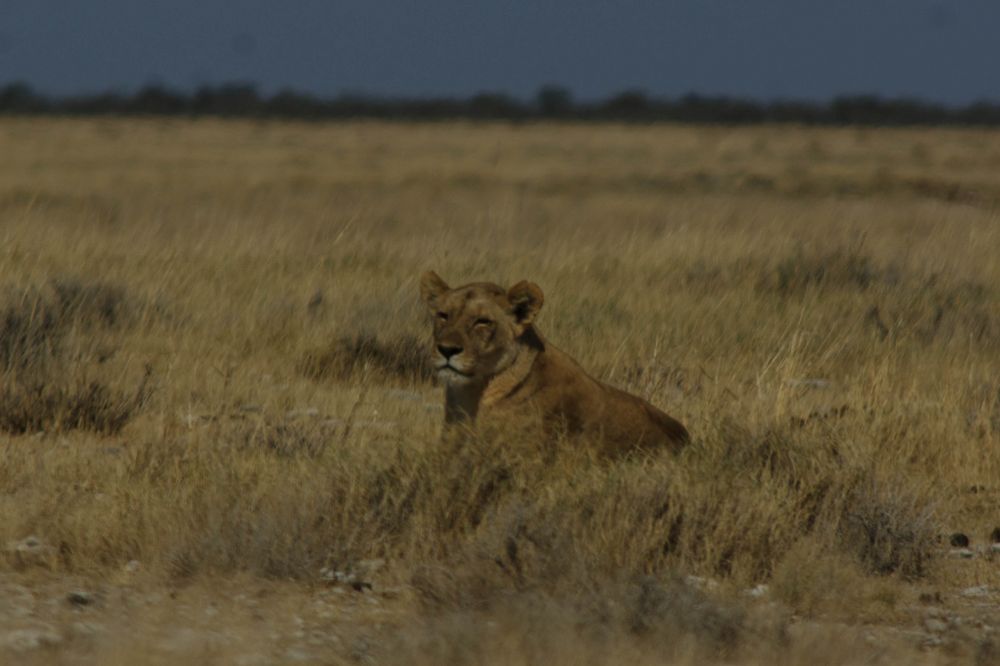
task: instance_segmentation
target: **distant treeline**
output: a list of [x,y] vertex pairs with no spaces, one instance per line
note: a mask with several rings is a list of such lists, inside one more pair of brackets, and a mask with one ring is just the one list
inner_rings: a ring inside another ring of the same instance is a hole
[[349,93],[327,98],[289,90],[262,96],[254,85],[240,83],[201,87],[190,94],[158,85],[149,85],[132,94],[113,92],[58,97],[41,94],[22,82],[0,87],[0,115],[33,115],[212,116],[225,117],[309,119],[317,120],[362,118],[396,120],[452,120],[456,119],[525,121],[548,120],[741,124],[772,123],[798,123],[818,125],[968,125],[987,126],[1000,125],[1000,102],[979,102],[960,108],[911,99],[886,99],[870,95],[840,96],[828,102],[785,101],[764,102],[727,97],[691,94],[675,99],[652,96],[640,90],[625,91],[599,101],[576,101],[568,89],[557,86],[543,86],[530,101],[499,93],[480,93],[467,98],[382,97]]

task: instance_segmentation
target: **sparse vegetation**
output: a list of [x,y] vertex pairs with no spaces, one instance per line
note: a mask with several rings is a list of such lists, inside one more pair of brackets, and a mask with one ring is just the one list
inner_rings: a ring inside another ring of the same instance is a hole
[[[158,656],[136,637],[167,634],[201,596],[226,611],[200,619],[275,658],[308,638],[264,639],[257,615],[289,636],[339,633],[345,640],[309,643],[315,661],[399,663],[799,663],[832,643],[829,661],[906,660],[929,646],[916,639],[872,647],[858,637],[921,630],[923,606],[959,608],[964,587],[1000,585],[996,561],[982,547],[996,528],[1000,470],[1000,217],[999,136],[988,132],[586,126],[544,127],[4,119],[0,129],[0,478],[0,578],[37,591],[69,579],[112,587],[81,613],[111,613],[129,593],[170,591],[182,601],[159,612],[122,610],[82,656],[105,664]],[[415,280],[429,267],[452,281],[532,279],[546,290],[542,332],[600,376],[650,399],[686,422],[694,442],[678,457],[599,460],[558,438],[543,441],[515,427],[440,438],[441,398],[428,369],[426,323]],[[962,629],[933,659],[989,654],[987,630]],[[164,651],[227,664],[241,654],[238,641]],[[948,533],[970,534],[972,559],[949,555]],[[321,604],[378,609],[347,621]]]

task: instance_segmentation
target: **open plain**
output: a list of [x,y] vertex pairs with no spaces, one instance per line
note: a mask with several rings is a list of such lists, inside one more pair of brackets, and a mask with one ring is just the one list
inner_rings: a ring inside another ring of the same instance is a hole
[[[203,120],[3,118],[0,129],[0,664],[219,664],[1000,663],[1000,505],[1000,133],[981,130],[580,125],[302,123]],[[439,439],[442,398],[428,371],[430,321],[418,293],[418,276],[432,268],[450,282],[532,280],[546,292],[539,329],[597,377],[644,397],[685,423],[693,438],[683,453],[602,461],[564,440],[544,441],[512,428],[455,442]]]

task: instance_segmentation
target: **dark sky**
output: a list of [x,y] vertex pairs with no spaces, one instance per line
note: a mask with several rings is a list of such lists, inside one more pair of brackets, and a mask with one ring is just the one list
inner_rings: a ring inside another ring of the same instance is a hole
[[345,91],[408,95],[466,95],[486,89],[528,97],[544,82],[566,85],[580,98],[595,98],[628,88],[641,88],[652,94],[676,96],[691,91],[769,99],[779,97],[823,99],[846,92],[912,96],[949,103],[965,103],[982,97],[1000,101],[1000,0],[617,0],[371,0],[348,2],[325,0],[0,0],[0,83],[21,79],[48,93],[87,92],[108,89],[128,91],[152,81],[182,88],[236,80],[257,82],[266,93],[285,86],[326,95]]

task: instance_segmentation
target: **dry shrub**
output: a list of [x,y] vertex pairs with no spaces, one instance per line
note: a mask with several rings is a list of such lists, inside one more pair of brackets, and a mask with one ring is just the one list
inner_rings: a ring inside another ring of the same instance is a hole
[[[789,497],[795,503],[787,508],[799,523],[789,536],[799,537],[811,534],[836,535],[829,543],[855,558],[871,573],[882,575],[896,573],[909,577],[924,576],[939,528],[936,515],[937,502],[918,483],[899,476],[891,477],[876,473],[871,466],[859,468],[844,459],[834,438],[826,431],[782,427],[765,429],[759,434],[744,431],[743,437],[723,436],[722,460],[714,464],[731,465],[734,473],[754,479],[756,484],[776,483]],[[773,563],[781,559],[781,550],[768,552],[760,561]],[[785,549],[793,541],[785,541]]]
[[657,633],[692,635],[698,638],[699,644],[712,646],[728,651],[735,647],[741,637],[744,619],[742,609],[732,604],[724,605],[713,599],[684,579],[672,578],[665,584],[655,578],[646,576],[630,588],[627,603],[629,624],[632,631],[642,635]]
[[339,337],[327,346],[307,352],[298,363],[299,372],[314,380],[332,379],[339,381],[346,381],[358,375],[372,376],[382,380],[401,380],[409,382],[427,382],[433,377],[433,369],[430,362],[427,344],[416,336],[407,334],[379,337],[369,332]]
[[125,327],[134,320],[136,306],[127,296],[124,288],[100,282],[85,282],[71,277],[51,281],[45,288],[8,289],[0,309],[0,369],[7,371],[18,370],[34,367],[64,355],[63,342],[70,333],[78,330],[86,334],[92,334],[100,330]]
[[785,257],[759,279],[758,288],[763,291],[775,292],[783,297],[798,294],[810,289],[863,291],[878,284],[893,284],[899,280],[896,271],[879,268],[873,259],[858,247],[818,251],[809,251],[799,248],[793,255]]
[[838,541],[847,551],[853,553],[869,572],[882,575],[896,573],[909,578],[919,577],[925,574],[939,531],[933,503],[919,494],[901,478],[883,479],[867,473],[850,486],[844,506]]
[[102,282],[86,282],[76,278],[63,278],[53,280],[50,287],[54,294],[54,303],[61,319],[88,327],[101,326],[109,328],[126,326],[134,322],[138,306],[127,294],[123,287]]
[[55,384],[11,382],[0,387],[0,431],[15,434],[33,433],[51,429],[62,431],[80,429],[106,434],[116,434],[132,419],[145,403],[149,396],[149,380],[152,369],[148,366],[136,389],[131,394],[115,390],[97,381],[81,382],[69,384]]
[[59,313],[50,301],[38,290],[31,289],[8,293],[0,312],[0,369],[6,373],[37,365],[56,354],[65,334],[65,322],[60,319]]
[[[63,430],[83,429],[108,434],[118,432],[137,413],[148,397],[150,370],[148,366],[137,388],[129,392],[121,392],[96,379],[87,379],[83,361],[103,362],[112,352],[96,343],[98,333],[124,328],[132,321],[135,309],[123,288],[98,282],[88,283],[73,279],[53,280],[42,289],[9,290],[0,310],[0,431],[20,434],[52,429]],[[83,336],[83,354],[69,351],[66,340],[72,335]]]

